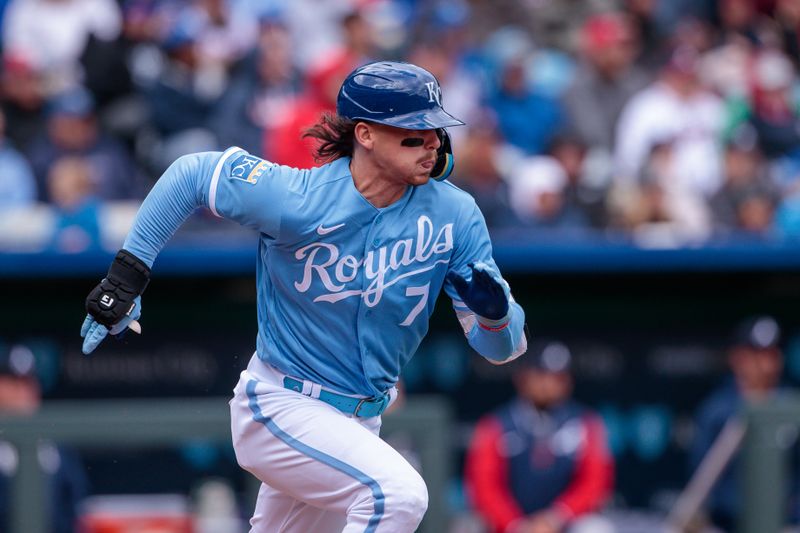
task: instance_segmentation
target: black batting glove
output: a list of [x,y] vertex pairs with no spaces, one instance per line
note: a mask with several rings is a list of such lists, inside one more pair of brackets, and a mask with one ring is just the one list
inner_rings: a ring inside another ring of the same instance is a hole
[[85,303],[87,313],[99,323],[109,328],[114,326],[128,316],[133,306],[135,299],[143,293],[149,282],[150,270],[141,260],[131,253],[123,249],[118,252],[106,276],[89,294]]

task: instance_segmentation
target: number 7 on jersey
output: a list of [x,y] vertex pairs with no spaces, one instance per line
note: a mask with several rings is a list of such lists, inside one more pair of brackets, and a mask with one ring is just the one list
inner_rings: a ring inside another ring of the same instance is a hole
[[420,313],[423,309],[428,299],[430,284],[430,282],[422,286],[407,287],[405,295],[409,297],[416,296],[420,296],[420,299],[410,312],[404,321],[399,326],[408,326],[412,324],[414,320]]

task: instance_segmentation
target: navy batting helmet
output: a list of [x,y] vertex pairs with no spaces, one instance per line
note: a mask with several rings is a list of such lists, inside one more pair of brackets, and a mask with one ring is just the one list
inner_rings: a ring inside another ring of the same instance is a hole
[[443,110],[441,99],[441,89],[437,80],[430,72],[413,64],[401,62],[380,61],[367,64],[356,69],[344,81],[338,94],[337,103],[337,115],[353,120],[363,120],[406,129],[420,130],[435,129],[465,124]]

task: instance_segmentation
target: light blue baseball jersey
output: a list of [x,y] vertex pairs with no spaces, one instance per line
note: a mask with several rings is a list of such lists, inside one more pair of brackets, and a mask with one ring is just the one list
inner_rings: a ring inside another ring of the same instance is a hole
[[356,190],[347,157],[308,171],[273,164],[234,147],[221,154],[215,151],[181,157],[165,173],[145,200],[124,246],[150,266],[166,241],[193,209],[204,204],[216,214],[260,231],[257,271],[258,326],[257,356],[286,374],[318,383],[341,392],[369,396],[380,395],[392,387],[426,333],[436,299],[443,286],[450,296],[471,346],[494,363],[508,361],[526,350],[523,310],[512,300],[508,325],[495,330],[481,326],[444,277],[451,268],[468,278],[470,262],[484,262],[496,270],[485,222],[472,197],[446,181],[408,188],[403,197],[386,208],[375,208]]

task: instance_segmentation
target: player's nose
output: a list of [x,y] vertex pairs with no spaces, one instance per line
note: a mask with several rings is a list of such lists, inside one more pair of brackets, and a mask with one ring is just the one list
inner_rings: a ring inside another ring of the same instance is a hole
[[424,130],[425,149],[436,150],[441,146],[441,141],[435,130]]

